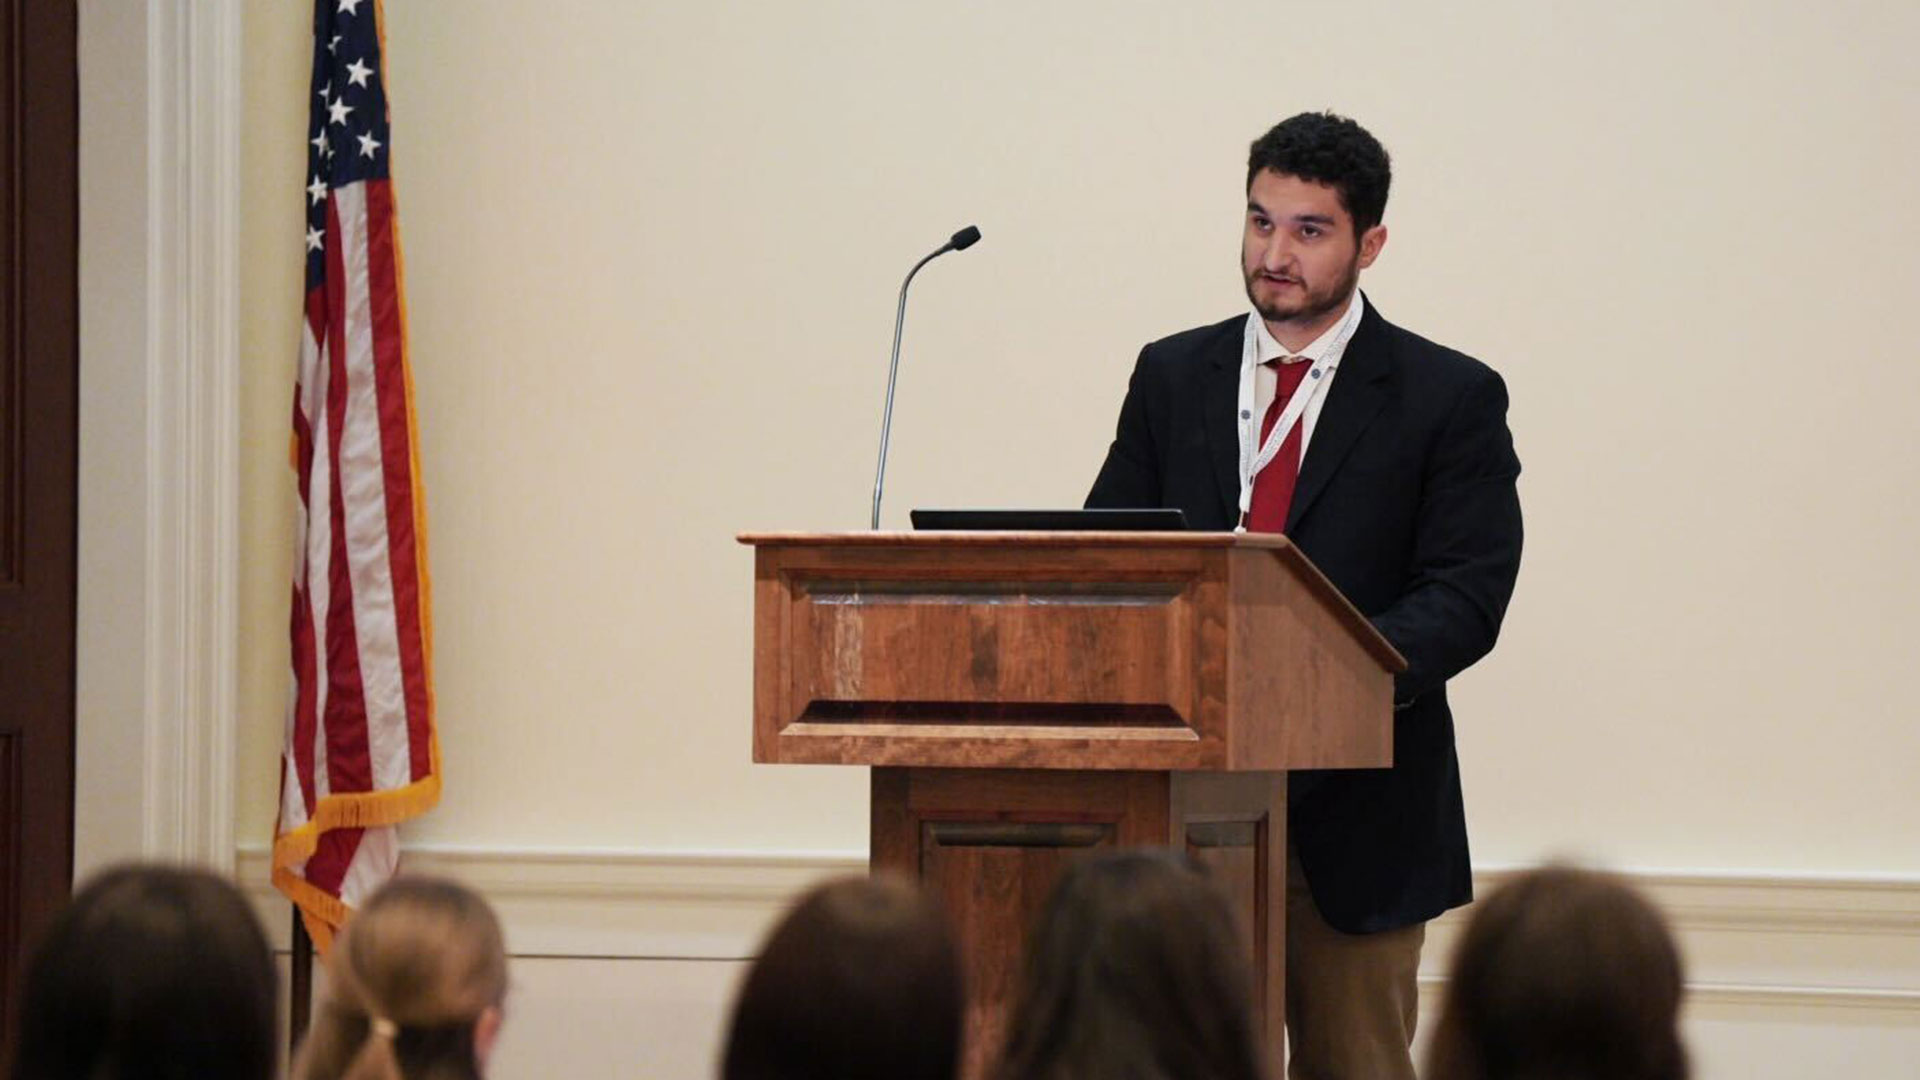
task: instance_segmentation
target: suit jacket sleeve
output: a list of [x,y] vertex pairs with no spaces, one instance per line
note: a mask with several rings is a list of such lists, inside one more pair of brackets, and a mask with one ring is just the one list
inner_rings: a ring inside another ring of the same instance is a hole
[[1396,678],[1396,703],[1404,704],[1440,685],[1488,653],[1494,644],[1516,580],[1522,545],[1522,524],[1516,484],[1520,468],[1506,420],[1508,397],[1503,380],[1490,369],[1481,368],[1457,401],[1428,456],[1407,583],[1396,600],[1372,619],[1377,628],[1408,659],[1410,667]]
[[1165,394],[1157,388],[1148,356],[1150,345],[1138,357],[1120,413],[1115,436],[1102,467],[1084,503],[1087,508],[1149,508],[1163,506],[1155,431],[1164,427]]

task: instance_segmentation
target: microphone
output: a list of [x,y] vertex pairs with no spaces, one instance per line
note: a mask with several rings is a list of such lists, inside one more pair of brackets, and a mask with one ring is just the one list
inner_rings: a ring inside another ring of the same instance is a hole
[[921,268],[935,258],[950,251],[962,251],[981,240],[980,230],[974,226],[968,226],[952,235],[948,242],[918,261],[906,275],[899,293],[888,380],[871,517],[871,529],[878,530],[895,389],[908,287]]

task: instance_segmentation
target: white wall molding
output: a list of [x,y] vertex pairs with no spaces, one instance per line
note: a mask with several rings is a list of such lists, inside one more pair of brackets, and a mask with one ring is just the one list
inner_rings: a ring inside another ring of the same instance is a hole
[[1719,1006],[1740,1009],[1779,1009],[1797,1011],[1834,1009],[1901,1013],[1920,1018],[1920,991],[1904,990],[1842,989],[1775,986],[1751,986],[1691,983],[1688,990],[1690,1005],[1696,1009]]
[[[1690,1009],[1695,1013],[1789,1013],[1818,1023],[1814,1013],[1842,1009],[1902,1014],[1909,1022],[1920,1022],[1920,877],[1631,869],[1621,873],[1654,900],[1668,916],[1681,943],[1687,964]],[[1423,968],[1423,984],[1443,986],[1448,955],[1468,916],[1464,910],[1449,913],[1431,925]],[[1483,867],[1475,873],[1476,895],[1486,896],[1525,867]]]
[[[410,867],[460,878],[483,890],[501,910],[515,955],[631,960],[737,960],[750,957],[760,937],[797,893],[822,877],[864,871],[864,855],[856,852],[782,853],[508,850],[415,846],[404,855]],[[1920,879],[1756,873],[1725,874],[1642,870],[1624,874],[1666,909],[1688,954],[1691,999],[1694,1009],[1787,1011],[1808,1016],[1839,1010],[1896,1013],[1902,1022],[1920,1021]],[[239,871],[284,946],[287,907],[266,884],[267,848],[252,844],[239,849]],[[1456,911],[1433,924],[1422,976],[1423,988],[1434,992],[1444,985],[1444,966],[1464,915]],[[1520,868],[1492,867],[1475,874],[1482,896]]]
[[[866,853],[811,853],[667,852],[529,849],[518,850],[406,846],[402,857],[405,868],[455,877],[480,889],[501,912],[514,954],[625,959],[735,960],[750,957],[764,932],[792,898],[818,880],[839,874],[866,872]],[[279,947],[285,948],[288,904],[269,885],[267,846],[252,843],[239,849],[238,876],[251,892]]]
[[76,871],[128,856],[173,859],[231,868],[234,836],[238,470],[240,11],[238,0],[127,4],[91,0],[81,10],[82,176],[82,314],[81,493]]
[[[1746,1013],[1761,1012],[1790,1013],[1818,1022],[1818,1011],[1838,1010],[1884,1014],[1909,1023],[1920,1022],[1920,991],[1726,984],[1689,981],[1687,987],[1687,1006],[1696,1013],[1711,1011]],[[1445,974],[1426,973],[1419,976],[1423,1015],[1436,1015],[1447,981]]]
[[[1676,922],[1698,930],[1745,931],[1778,934],[1795,932],[1920,935],[1920,877],[1889,875],[1844,875],[1793,873],[1676,871],[1644,869],[1623,871],[1635,884],[1649,892]],[[1526,868],[1485,867],[1475,872],[1476,895],[1485,895]]]
[[227,867],[233,848],[235,744],[238,469],[238,275],[240,86],[239,7],[234,0],[152,5],[149,206],[149,439],[147,681],[150,709],[145,739],[147,778],[146,852]]

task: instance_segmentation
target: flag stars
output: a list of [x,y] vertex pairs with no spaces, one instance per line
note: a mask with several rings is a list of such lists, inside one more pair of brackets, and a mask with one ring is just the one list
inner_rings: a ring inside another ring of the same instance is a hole
[[357,7],[359,3],[364,2],[364,0],[339,0],[338,4],[337,13],[343,13],[351,16],[357,14]]
[[323,237],[319,228],[309,227],[306,232],[305,239],[306,249],[310,252],[323,250]]
[[349,80],[351,86],[368,87],[367,79],[373,73],[373,69],[365,65],[363,60],[357,59],[346,68]]
[[342,35],[334,35],[329,42],[327,47],[330,54],[336,53],[338,45],[343,39]]
[[382,145],[372,134],[368,133],[357,136],[360,146],[361,156],[371,158],[375,156],[375,151],[379,149]]
[[335,99],[327,105],[332,123],[345,125],[347,117],[353,110],[351,106],[346,105],[342,99]]
[[317,96],[324,100],[330,97],[331,89],[331,83],[329,82],[318,92]]
[[331,153],[327,134],[323,129],[317,136],[310,141],[314,146],[317,153],[324,157]]
[[327,191],[327,187],[317,173],[306,190],[310,197],[312,203],[317,205],[325,199]]

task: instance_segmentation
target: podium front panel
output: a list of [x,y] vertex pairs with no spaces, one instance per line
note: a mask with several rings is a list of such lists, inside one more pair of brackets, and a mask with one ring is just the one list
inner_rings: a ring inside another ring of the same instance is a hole
[[1101,549],[994,547],[943,549],[826,548],[762,549],[758,638],[756,761],[1043,768],[1216,768],[1224,765],[1225,563],[1194,549],[1171,548],[1149,560]]

